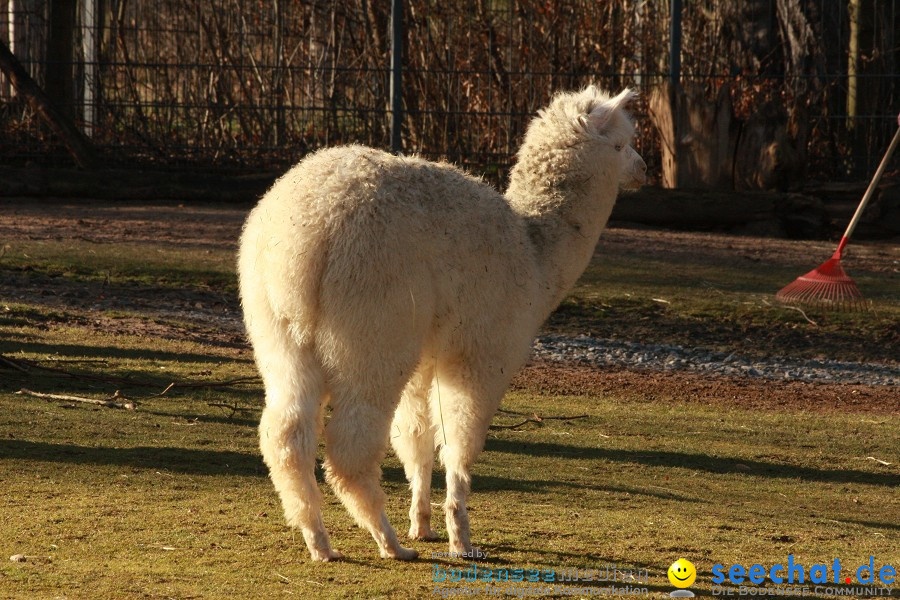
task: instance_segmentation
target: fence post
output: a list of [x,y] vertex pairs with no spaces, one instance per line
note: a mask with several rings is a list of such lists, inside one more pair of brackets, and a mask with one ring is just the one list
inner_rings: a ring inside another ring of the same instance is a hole
[[390,80],[391,142],[391,152],[398,155],[402,149],[401,129],[403,118],[402,95],[402,59],[403,37],[402,10],[402,0],[391,0],[391,76]]
[[861,0],[850,0],[848,7],[850,31],[847,72],[847,129],[851,131],[854,129],[857,109],[857,74],[859,62],[859,41]]
[[84,133],[89,137],[93,136],[96,116],[97,87],[98,45],[97,27],[100,22],[97,11],[97,0],[82,0],[82,8],[81,19],[84,78],[83,103]]

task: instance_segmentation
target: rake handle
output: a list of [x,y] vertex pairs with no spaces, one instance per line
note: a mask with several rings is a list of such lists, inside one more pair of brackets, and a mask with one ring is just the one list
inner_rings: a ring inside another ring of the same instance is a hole
[[[882,175],[886,168],[894,151],[900,142],[900,128],[898,128],[863,197],[848,226],[841,240],[833,257],[840,259],[843,250],[856,227],[867,204],[873,195]],[[900,124],[900,117],[898,117],[898,124]]]

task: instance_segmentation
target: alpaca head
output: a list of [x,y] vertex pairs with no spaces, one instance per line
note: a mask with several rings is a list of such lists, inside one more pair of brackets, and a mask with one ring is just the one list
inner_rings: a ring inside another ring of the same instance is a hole
[[[627,189],[638,188],[646,182],[646,164],[631,145],[635,131],[634,125],[625,108],[638,94],[628,88],[613,97],[591,84],[580,92],[564,93],[556,96],[548,107],[539,113],[540,117],[532,124],[537,129],[553,128],[557,133],[557,139],[567,144],[585,144],[592,150],[589,154],[606,165],[612,165],[620,187]],[[533,133],[544,136],[547,132],[530,131],[529,134]]]
[[584,128],[585,134],[596,139],[602,144],[614,151],[619,164],[620,186],[627,189],[635,189],[646,183],[646,164],[642,158],[632,147],[635,130],[634,124],[624,108],[637,97],[637,93],[629,89],[624,90],[610,99],[607,94],[590,85],[579,95],[587,100],[586,115],[579,115],[577,120]]

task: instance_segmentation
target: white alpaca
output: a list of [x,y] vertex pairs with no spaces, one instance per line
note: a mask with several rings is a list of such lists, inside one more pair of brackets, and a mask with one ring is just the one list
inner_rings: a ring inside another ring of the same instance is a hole
[[385,514],[380,467],[389,437],[402,461],[412,489],[410,538],[432,539],[430,489],[435,446],[447,473],[446,522],[451,552],[472,552],[466,506],[472,465],[483,446],[489,424],[514,373],[525,363],[534,334],[585,269],[620,189],[644,183],[646,166],[630,145],[635,129],[623,108],[634,95],[627,90],[612,98],[592,85],[581,92],[559,95],[530,124],[505,196],[455,167],[353,145],[323,150],[303,160],[275,183],[248,217],[241,240],[238,267],[246,325],[267,395],[260,425],[260,446],[290,525],[300,528],[314,561],[341,558],[331,547],[321,516],[321,496],[313,472],[325,405],[333,409],[325,429],[325,476],[354,518],[374,536],[383,557],[414,559],[418,553],[401,545]]

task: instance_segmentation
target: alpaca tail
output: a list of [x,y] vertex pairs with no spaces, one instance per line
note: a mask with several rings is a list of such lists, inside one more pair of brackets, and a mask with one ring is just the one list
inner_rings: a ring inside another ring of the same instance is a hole
[[[255,349],[259,341],[265,343],[266,331],[286,330],[297,347],[309,347],[313,342],[314,328],[324,252],[314,250],[323,245],[314,236],[308,235],[301,240],[291,238],[297,233],[289,228],[285,231],[283,222],[272,222],[272,218],[260,204],[248,217],[241,239],[238,259],[239,289],[247,332]],[[299,246],[305,250],[298,255],[294,250]],[[263,321],[259,325],[251,321]],[[261,334],[253,334],[258,328]]]

